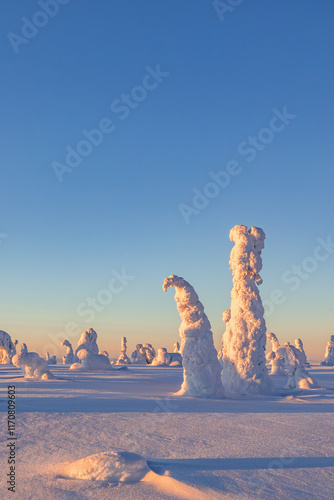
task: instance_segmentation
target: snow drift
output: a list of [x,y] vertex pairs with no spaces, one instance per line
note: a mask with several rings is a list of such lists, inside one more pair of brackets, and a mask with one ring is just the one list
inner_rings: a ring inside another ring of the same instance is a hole
[[200,301],[197,294],[192,286],[182,278],[175,275],[171,275],[163,281],[163,290],[166,292],[169,287],[175,287],[175,299],[180,316],[182,321],[179,330],[181,341],[181,346],[180,350],[183,361],[183,373],[184,379],[180,391],[175,394],[177,395],[204,397],[223,397],[223,389],[220,377],[221,370],[217,356],[217,352],[214,346],[210,323],[204,311],[204,307]]
[[251,227],[248,231],[245,225],[237,225],[230,230],[230,240],[235,243],[230,255],[230,266],[233,276],[233,288],[231,294],[231,309],[226,311],[226,328],[223,338],[223,361],[222,382],[227,393],[244,394],[250,393],[261,394],[269,394],[274,392],[274,387],[265,364],[266,326],[264,318],[264,310],[257,285],[263,283],[259,273],[262,268],[261,252],[264,247],[265,233],[261,228]]

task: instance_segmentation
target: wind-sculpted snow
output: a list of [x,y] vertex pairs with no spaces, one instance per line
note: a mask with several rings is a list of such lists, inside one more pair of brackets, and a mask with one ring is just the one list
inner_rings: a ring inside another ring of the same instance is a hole
[[50,372],[49,367],[47,361],[40,357],[37,353],[33,352],[28,352],[25,343],[22,351],[21,349],[21,353],[15,355],[12,359],[14,365],[21,368],[23,372],[25,378],[34,378],[38,380],[46,380],[55,379],[54,375]]
[[61,344],[62,346],[66,346],[66,354],[67,355],[63,356],[63,364],[70,364],[74,363],[74,356],[73,349],[71,344],[68,340],[64,340]]
[[122,337],[121,342],[121,351],[118,359],[116,363],[118,365],[126,365],[131,364],[131,360],[130,359],[127,355],[126,350],[127,352],[127,341],[126,337]]
[[267,339],[271,341],[272,345],[272,351],[267,354],[266,359],[270,362],[271,368],[271,375],[277,375],[281,376],[285,375],[284,364],[284,356],[276,352],[280,346],[278,339],[274,333],[270,332],[271,333],[267,333]]
[[321,364],[321,365],[330,366],[334,366],[334,335],[331,335],[330,339],[327,344],[325,352],[324,360]]
[[82,333],[78,342],[78,345],[74,355],[74,361],[77,361],[78,357],[79,359],[78,354],[81,349],[85,349],[95,354],[99,354],[99,349],[97,343],[97,333],[91,328]]
[[284,358],[286,368],[288,377],[288,381],[285,388],[294,389],[297,387],[304,389],[310,389],[319,387],[318,383],[312,377],[305,369],[301,361],[302,357],[301,357],[300,352],[296,347],[291,345],[288,342],[281,346],[277,349],[276,353],[283,356]]
[[231,308],[225,312],[226,330],[223,336],[223,361],[222,382],[227,393],[244,394],[250,393],[261,394],[274,393],[274,387],[267,370],[265,362],[266,328],[264,317],[264,310],[257,285],[263,283],[259,273],[262,267],[261,251],[264,247],[265,234],[261,228],[251,227],[248,231],[246,226],[236,225],[230,232],[230,240],[235,243],[230,256],[230,266],[233,276],[233,288],[231,294]]
[[179,328],[179,332],[181,340],[181,346],[180,351],[183,361],[183,374],[184,378],[180,391],[175,394],[177,395],[204,397],[223,397],[223,389],[220,377],[221,370],[217,356],[217,352],[214,346],[210,323],[204,311],[204,308],[192,286],[182,278],[175,275],[172,275],[164,280],[163,289],[166,292],[169,287],[175,287],[175,299],[181,319],[181,324]]
[[17,341],[12,342],[11,336],[7,333],[3,331],[0,330],[0,364],[12,364],[12,359],[13,357],[16,353],[16,347]]
[[135,453],[125,452],[107,451],[85,457],[64,467],[63,473],[69,477],[88,480],[97,480],[114,483],[135,483],[140,481],[150,470],[144,457]]

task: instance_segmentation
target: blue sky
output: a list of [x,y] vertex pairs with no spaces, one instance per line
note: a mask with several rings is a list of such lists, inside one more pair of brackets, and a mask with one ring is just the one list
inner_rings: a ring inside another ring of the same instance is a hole
[[[164,295],[161,287],[164,277],[173,273],[184,277],[195,287],[211,321],[217,349],[224,329],[220,314],[230,306],[231,276],[228,261],[232,245],[227,235],[235,224],[262,226],[267,236],[264,252],[261,293],[267,308],[267,326],[283,342],[301,336],[311,358],[320,359],[333,328],[334,252],[322,250],[322,261],[314,257],[320,238],[334,237],[333,218],[333,58],[332,1],[241,2],[221,20],[211,1],[120,0],[99,2],[71,0],[60,7],[53,17],[39,14],[43,1],[14,0],[2,7],[0,48],[3,71],[1,109],[1,161],[2,165],[0,243],[1,329],[43,353],[71,321],[76,323],[78,332],[93,326],[98,333],[100,347],[117,356],[121,335],[127,335],[130,352],[137,342],[170,348],[178,337],[179,319],[171,291]],[[105,118],[114,129],[70,172],[63,173],[60,183],[52,166],[56,162],[65,164],[67,145],[75,150],[84,138],[82,131],[96,129]],[[180,203],[193,209],[194,188],[203,193],[211,179],[210,172],[221,172],[233,160],[242,171],[223,187],[185,222],[180,211]],[[101,308],[91,322],[76,309],[90,298],[101,298],[112,277],[123,269],[133,278]],[[280,132],[269,132],[275,110],[282,113],[284,108],[293,116]],[[44,24],[25,42],[7,33],[23,36],[27,21]],[[128,117],[111,109],[112,102],[130,97]],[[292,290],[293,265],[307,266],[297,287]],[[144,77],[158,66],[164,75],[159,82]],[[273,306],[270,294],[277,288],[284,303]],[[255,156],[243,152],[255,138],[258,149]],[[143,80],[156,87],[143,91]],[[76,343],[78,334],[69,339]]]

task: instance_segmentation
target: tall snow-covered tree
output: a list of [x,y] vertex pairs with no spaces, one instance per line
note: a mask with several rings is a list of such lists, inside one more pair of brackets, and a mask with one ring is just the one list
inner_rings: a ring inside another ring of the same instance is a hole
[[235,243],[230,256],[230,266],[233,276],[233,288],[231,294],[231,300],[230,317],[226,324],[226,330],[223,336],[223,361],[222,382],[227,393],[244,394],[250,393],[261,394],[274,393],[273,383],[269,377],[265,362],[266,328],[264,317],[264,310],[257,285],[263,283],[259,273],[262,268],[261,252],[264,247],[265,233],[261,228],[252,227],[248,230],[245,225],[236,225],[230,232],[230,240]]
[[192,286],[182,278],[175,275],[172,275],[164,280],[163,289],[166,292],[169,287],[175,287],[175,299],[180,316],[182,321],[179,330],[181,341],[180,353],[183,359],[183,382],[180,390],[175,395],[205,397],[223,397],[223,389],[220,377],[221,369],[217,356],[217,352],[214,346],[210,323],[204,311],[204,307],[200,301],[197,294]]

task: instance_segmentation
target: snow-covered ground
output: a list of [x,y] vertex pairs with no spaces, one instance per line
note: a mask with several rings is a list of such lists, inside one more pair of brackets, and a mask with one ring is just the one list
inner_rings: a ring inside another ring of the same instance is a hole
[[[17,397],[17,468],[16,493],[8,492],[5,483],[8,453],[3,438],[1,446],[1,499],[39,500],[90,499],[168,499],[172,498],[207,499],[231,498],[248,499],[329,499],[334,497],[333,411],[334,407],[334,367],[312,366],[309,371],[322,388],[311,390],[294,390],[282,389],[288,378],[277,376],[271,377],[278,388],[278,396],[253,396],[207,400],[172,396],[182,385],[182,368],[131,366],[125,371],[100,372],[70,371],[67,365],[48,366],[57,379],[28,381],[23,379],[20,369],[9,365],[0,365],[1,411],[1,434],[6,437],[7,423],[7,386],[15,384]],[[140,454],[147,459],[150,472],[138,482],[123,484],[66,477],[65,471],[79,466],[70,464],[94,453],[122,451]]]

